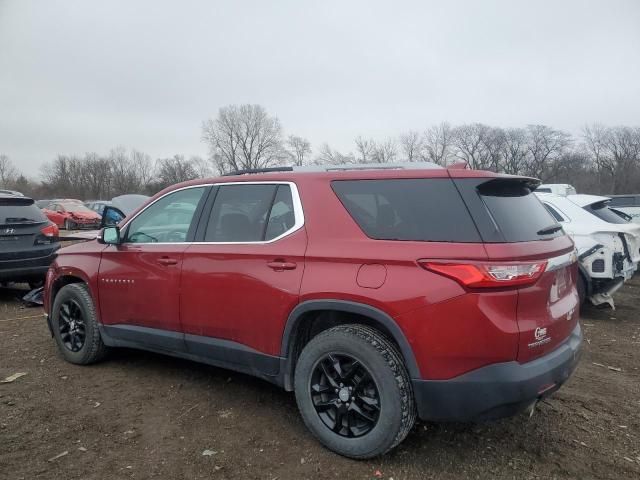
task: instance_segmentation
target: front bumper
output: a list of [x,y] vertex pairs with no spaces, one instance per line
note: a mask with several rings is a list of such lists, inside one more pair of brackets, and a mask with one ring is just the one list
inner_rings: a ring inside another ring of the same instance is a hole
[[514,415],[557,390],[570,376],[578,363],[581,351],[582,332],[579,323],[564,343],[547,355],[527,363],[509,362],[489,365],[448,380],[412,380],[419,417],[424,420],[460,422],[490,420]]

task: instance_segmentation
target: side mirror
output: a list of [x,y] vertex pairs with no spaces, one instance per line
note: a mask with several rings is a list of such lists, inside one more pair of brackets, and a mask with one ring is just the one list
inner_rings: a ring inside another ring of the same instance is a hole
[[117,245],[121,243],[120,232],[120,228],[116,226],[114,227],[106,227],[101,230],[98,240],[101,243],[111,245]]
[[121,210],[116,207],[112,206],[105,206],[102,215],[100,228],[116,226],[125,218],[125,214]]

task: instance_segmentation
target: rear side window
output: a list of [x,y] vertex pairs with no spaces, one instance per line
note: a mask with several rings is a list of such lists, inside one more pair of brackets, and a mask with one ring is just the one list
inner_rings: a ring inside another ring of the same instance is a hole
[[23,198],[4,198],[0,199],[0,224],[6,225],[9,224],[41,223],[47,221],[44,215],[38,207],[34,203],[32,199],[21,197]]
[[506,242],[519,242],[546,239],[564,235],[562,229],[554,230],[550,228],[557,224],[556,220],[543,205],[527,185],[525,181],[499,178],[485,182],[477,187],[478,194],[489,212],[493,221],[500,231]]
[[332,188],[351,216],[369,238],[383,240],[457,242],[481,242],[480,236],[451,179],[428,179],[352,180],[332,181]]

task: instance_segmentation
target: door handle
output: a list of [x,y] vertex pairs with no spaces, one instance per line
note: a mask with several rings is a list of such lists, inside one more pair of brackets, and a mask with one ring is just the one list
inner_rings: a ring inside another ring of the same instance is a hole
[[288,262],[283,260],[277,259],[278,260],[271,261],[267,263],[267,266],[272,269],[276,271],[290,270],[294,270],[297,266],[298,265],[294,262]]
[[161,257],[156,261],[160,264],[166,266],[176,265],[178,262],[178,260],[174,258],[166,257]]

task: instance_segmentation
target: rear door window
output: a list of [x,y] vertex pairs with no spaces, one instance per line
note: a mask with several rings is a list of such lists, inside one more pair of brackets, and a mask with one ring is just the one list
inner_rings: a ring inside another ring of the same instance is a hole
[[290,220],[289,207],[292,211],[290,187],[286,185],[282,186],[277,184],[239,184],[219,186],[206,229],[204,241],[209,242],[258,242],[272,239],[287,231],[295,222]]
[[351,216],[369,238],[382,240],[456,242],[481,242],[480,236],[453,182],[449,179],[432,179],[346,180],[336,180],[332,182],[332,188]]

